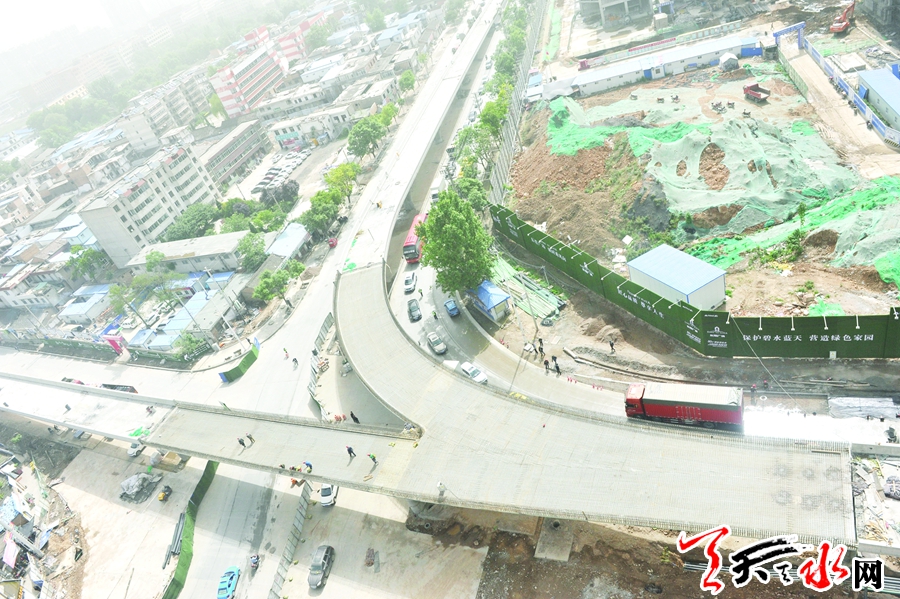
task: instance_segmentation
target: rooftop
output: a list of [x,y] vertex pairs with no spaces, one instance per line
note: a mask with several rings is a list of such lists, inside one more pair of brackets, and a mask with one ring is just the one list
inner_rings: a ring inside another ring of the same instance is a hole
[[246,230],[237,232],[148,245],[126,264],[126,267],[133,267],[145,264],[147,255],[152,251],[161,252],[169,260],[174,260],[204,256],[208,256],[234,252],[241,239],[248,234]]
[[725,271],[668,245],[664,244],[628,262],[629,269],[635,269],[648,276],[685,295],[689,295],[710,282],[725,275]]
[[860,71],[858,75],[860,83],[864,83],[866,87],[879,95],[885,102],[889,104],[894,111],[900,112],[900,79],[892,73],[891,68],[881,68],[883,69]]

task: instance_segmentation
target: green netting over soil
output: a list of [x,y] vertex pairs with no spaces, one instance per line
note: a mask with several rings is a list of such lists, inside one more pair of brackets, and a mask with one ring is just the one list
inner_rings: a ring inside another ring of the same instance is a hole
[[824,57],[827,57],[836,54],[843,54],[852,52],[877,45],[876,42],[870,39],[863,39],[849,40],[845,38],[833,37],[817,39],[813,47]]
[[809,316],[844,316],[845,313],[842,307],[838,304],[832,304],[826,303],[821,300],[809,307]]
[[691,125],[679,122],[663,127],[591,126],[595,119],[590,111],[586,111],[574,100],[562,97],[552,101],[550,105],[552,116],[548,123],[548,143],[553,154],[575,156],[579,150],[600,146],[610,137],[623,131],[627,133],[631,148],[635,156],[640,156],[647,152],[657,143],[671,143],[694,131],[699,131],[706,135],[710,135],[710,127],[706,125]]
[[808,121],[798,120],[793,123],[791,129],[792,133],[805,136],[812,135],[816,135],[817,132]]
[[900,285],[900,251],[896,251],[885,253],[874,261],[874,265],[882,279],[887,282]]
[[550,38],[548,43],[544,50],[544,60],[551,61],[556,59],[559,50],[561,29],[562,25],[561,21],[562,17],[562,13],[555,5],[551,5],[551,23]]

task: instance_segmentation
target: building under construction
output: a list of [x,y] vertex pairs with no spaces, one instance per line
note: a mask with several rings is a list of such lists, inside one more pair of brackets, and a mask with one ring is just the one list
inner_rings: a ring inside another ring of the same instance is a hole
[[858,0],[857,7],[868,19],[875,27],[881,30],[892,29],[900,27],[900,0]]

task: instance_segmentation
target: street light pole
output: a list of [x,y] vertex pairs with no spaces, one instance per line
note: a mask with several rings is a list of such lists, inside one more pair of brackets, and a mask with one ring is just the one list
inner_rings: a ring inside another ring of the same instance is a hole
[[[235,337],[239,345],[239,348],[243,351],[243,347],[242,342],[240,337],[235,330],[232,325],[227,319],[223,313],[223,319],[226,325]],[[220,292],[227,302],[228,298],[218,281],[216,281],[209,270],[205,270],[206,274],[212,279],[214,280]]]

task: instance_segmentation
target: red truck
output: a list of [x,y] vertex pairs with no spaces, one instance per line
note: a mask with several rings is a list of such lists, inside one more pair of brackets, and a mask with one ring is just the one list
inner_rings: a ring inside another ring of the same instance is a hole
[[626,392],[625,399],[626,416],[676,424],[696,425],[710,428],[743,431],[743,390],[739,388],[699,385],[648,382],[631,384]]
[[765,102],[769,97],[771,93],[768,89],[762,87],[758,84],[754,84],[750,85],[743,86],[744,97],[757,103]]

